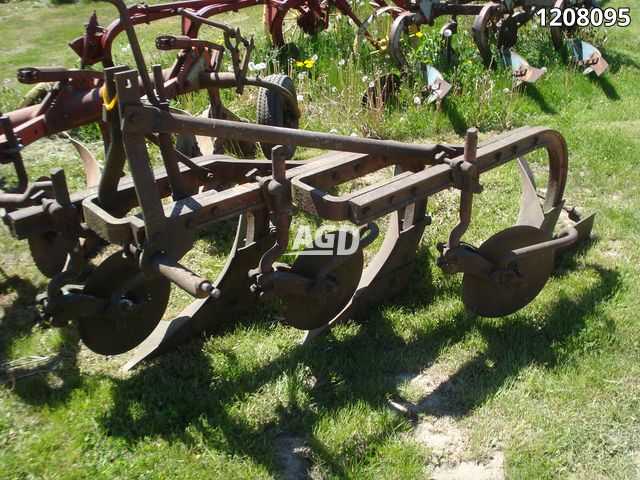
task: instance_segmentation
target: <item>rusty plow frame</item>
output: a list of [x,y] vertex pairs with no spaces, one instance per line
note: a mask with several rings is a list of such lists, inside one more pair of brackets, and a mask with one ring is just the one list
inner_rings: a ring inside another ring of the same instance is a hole
[[[118,71],[114,76],[122,145],[132,175],[104,190],[57,200],[59,209],[82,208],[85,227],[120,250],[99,264],[82,285],[77,285],[83,261],[71,253],[63,271],[52,279],[40,302],[54,325],[76,322],[83,342],[96,353],[114,355],[138,348],[125,367],[130,368],[204,332],[214,332],[223,325],[235,322],[256,302],[281,299],[284,323],[305,331],[307,341],[388,298],[398,295],[407,286],[415,266],[421,239],[431,220],[427,212],[427,199],[449,188],[460,191],[459,221],[439,248],[438,266],[447,274],[463,273],[462,297],[467,309],[477,315],[496,317],[511,314],[531,302],[543,288],[560,253],[590,236],[594,215],[580,219],[572,208],[567,226],[555,229],[561,213],[565,211],[564,190],[569,166],[566,142],[558,132],[542,127],[525,127],[479,143],[475,129],[468,131],[463,145],[415,144],[350,137],[173,113],[142,97],[136,71]],[[482,174],[517,161],[521,187],[520,213],[514,225],[492,236],[477,247],[462,241],[471,221],[473,200],[483,191]],[[221,155],[195,156],[189,165],[179,165],[167,148],[164,169],[152,170],[145,138],[171,134],[183,134],[245,139],[273,144],[270,160],[240,160]],[[315,255],[333,231],[315,239],[292,263],[283,262],[292,220],[299,211],[323,221],[348,222],[357,228],[350,239],[359,241],[356,250]],[[237,219],[237,236],[223,269],[216,280],[179,263],[205,228],[229,219]],[[39,206],[8,214],[8,224],[17,236],[51,228],[51,218]],[[328,193],[335,187],[388,167],[395,169],[392,177],[344,195]],[[194,301],[173,319],[162,321],[172,283],[190,294]],[[546,188],[540,189],[525,156],[539,150],[547,153]],[[324,154],[306,161],[286,160],[286,148],[291,145],[328,150]],[[388,223],[381,246],[365,266],[364,252],[380,234],[379,220],[388,215]],[[110,158],[104,167],[120,174],[123,164]],[[55,174],[56,189],[63,190],[63,172]],[[75,236],[65,236],[73,245]]]

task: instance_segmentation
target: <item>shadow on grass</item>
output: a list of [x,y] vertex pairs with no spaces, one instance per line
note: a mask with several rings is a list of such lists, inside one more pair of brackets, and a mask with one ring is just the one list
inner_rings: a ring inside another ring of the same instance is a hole
[[[528,364],[541,364],[551,368],[562,362],[562,350],[572,347],[566,343],[584,328],[586,318],[594,312],[599,302],[613,293],[621,281],[617,272],[590,266],[598,276],[597,283],[571,296],[563,295],[554,300],[541,325],[524,314],[516,314],[500,321],[472,320],[461,305],[443,320],[418,327],[409,341],[403,338],[394,329],[388,309],[374,308],[360,318],[363,322],[352,335],[339,339],[332,335],[321,337],[308,345],[298,345],[288,349],[268,364],[251,370],[233,369],[238,375],[220,375],[203,352],[203,341],[194,341],[150,365],[130,378],[114,379],[113,406],[98,422],[106,434],[122,438],[132,444],[154,435],[195,444],[204,440],[208,448],[218,449],[232,456],[247,456],[277,476],[280,471],[276,462],[278,436],[284,434],[303,438],[312,448],[314,458],[330,468],[335,476],[345,476],[350,463],[371,461],[370,447],[384,442],[398,427],[389,428],[366,437],[368,453],[357,450],[334,454],[313,435],[319,421],[345,408],[364,402],[374,408],[385,409],[408,371],[417,373],[435,362],[446,348],[461,341],[472,331],[480,333],[488,345],[486,352],[466,363],[447,380],[447,409],[436,414],[465,415],[484,402]],[[238,414],[238,403],[247,402],[271,383],[285,376],[292,379],[301,366],[312,373],[315,381],[308,385],[300,384],[314,408],[298,407],[295,401],[272,408],[274,418],[259,426],[250,424],[251,416]],[[403,318],[411,319],[411,312],[437,301],[452,297],[459,284],[457,280],[434,280],[431,276],[431,255],[424,247],[420,252],[417,270],[402,296],[394,299],[392,305],[403,305]],[[224,354],[226,367],[239,363],[233,350],[216,353]],[[444,384],[429,395],[441,395]],[[610,320],[606,328],[614,328]]]
[[450,122],[453,129],[457,134],[462,135],[466,132],[469,127],[468,122],[461,113],[456,101],[449,99],[445,97],[442,103],[442,110],[447,116]]
[[[0,267],[0,295],[11,295],[15,293],[16,297],[4,311],[4,316],[0,324],[0,359],[4,360],[0,365],[0,380],[4,386],[27,403],[34,405],[54,405],[64,402],[73,390],[81,385],[77,359],[77,355],[80,347],[76,330],[69,327],[61,330],[61,337],[55,352],[47,355],[38,355],[9,362],[5,361],[15,341],[33,333],[33,329],[39,317],[33,305],[38,289],[31,283],[17,276],[8,276]],[[49,374],[54,374],[52,379]]]
[[589,74],[589,80],[600,87],[607,98],[611,100],[617,101],[621,99],[621,98],[615,87],[608,79],[605,75],[599,76],[593,74]]
[[526,95],[537,103],[539,107],[543,112],[548,114],[553,115],[557,114],[557,110],[549,104],[541,93],[539,89],[535,85],[530,83],[525,83],[523,90]]

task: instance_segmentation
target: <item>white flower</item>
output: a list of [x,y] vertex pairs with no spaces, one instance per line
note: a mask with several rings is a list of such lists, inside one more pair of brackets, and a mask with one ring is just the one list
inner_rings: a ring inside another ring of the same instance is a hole
[[304,72],[299,72],[297,76],[299,80],[304,80],[305,76],[306,76]]
[[547,67],[545,66],[546,67],[542,67],[541,70],[546,73],[547,71]]
[[332,128],[329,133],[333,134],[337,134],[339,132],[334,128]]
[[366,75],[365,74],[362,78],[362,82],[364,83],[368,83],[367,82],[369,79],[370,78]]
[[227,71],[229,72],[233,72],[234,70],[233,66],[232,65],[228,65],[230,66],[227,66]]
[[405,116],[401,116],[403,117],[399,117],[401,118],[399,119],[401,123],[402,123],[406,122],[406,118]]
[[375,86],[375,82],[371,81],[373,82],[370,82],[368,86],[370,87],[368,88],[374,88]]
[[297,101],[302,102],[304,98],[304,96],[300,94],[298,94],[296,98],[297,98]]
[[352,137],[357,137],[358,135],[354,132],[353,132],[349,135]]
[[267,65],[263,62],[257,64],[253,64],[251,61],[249,64],[249,69],[251,69],[253,71],[259,71],[265,69]]
[[334,86],[333,85],[331,89],[332,93],[336,93],[337,91],[337,87]]
[[510,89],[506,87],[503,89],[503,93],[507,94],[510,93]]
[[444,37],[451,37],[452,35],[452,31],[449,29],[445,29],[445,31],[443,33]]
[[342,66],[347,62],[344,59],[340,59],[338,62],[339,67],[340,66]]
[[315,55],[311,56],[311,60],[316,61],[318,60],[318,56],[317,54],[313,54]]
[[413,99],[413,103],[416,105],[420,105],[422,102],[421,98],[419,96],[415,96]]
[[248,64],[248,68],[250,71],[254,71],[255,69],[255,64],[253,62],[249,62]]
[[339,20],[337,21],[341,20],[342,16],[342,14],[341,13],[337,13],[336,16],[336,20]]

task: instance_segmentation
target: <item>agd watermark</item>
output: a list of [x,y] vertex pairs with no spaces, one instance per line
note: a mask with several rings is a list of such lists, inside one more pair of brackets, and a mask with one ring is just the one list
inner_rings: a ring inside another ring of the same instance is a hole
[[[301,225],[297,227],[296,235],[290,250],[282,254],[295,256],[302,255],[315,255],[319,256],[324,255],[337,255],[344,256],[352,254],[358,250],[360,241],[360,229],[352,225],[345,225],[325,224],[314,230],[310,225]],[[306,248],[312,244],[312,248]]]

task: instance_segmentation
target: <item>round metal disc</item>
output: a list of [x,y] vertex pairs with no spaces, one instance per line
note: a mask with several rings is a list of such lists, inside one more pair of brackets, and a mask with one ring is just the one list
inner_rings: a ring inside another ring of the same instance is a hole
[[[522,308],[532,301],[543,288],[552,272],[554,264],[554,251],[549,250],[517,260],[517,270],[526,280],[520,285],[512,285],[500,286],[488,278],[469,274],[464,275],[462,285],[462,292],[463,300],[468,309],[480,316],[489,317],[501,317],[512,313]],[[544,242],[550,239],[546,233],[535,227],[523,225],[508,228],[494,235],[487,240],[478,248],[477,253],[493,263],[497,264],[502,255],[512,250]]]
[[[170,292],[170,282],[162,277],[145,280],[123,296],[134,304],[130,310],[120,313],[81,317],[77,323],[80,337],[87,347],[97,353],[105,355],[116,355],[130,350],[140,344],[154,329],[160,321],[166,308]],[[112,255],[103,262],[98,267],[88,278],[83,290],[83,294],[109,299],[115,290],[140,272],[136,260],[125,257],[119,252]]]
[[[334,281],[337,286],[336,290],[319,296],[309,295],[281,295],[284,305],[284,322],[296,328],[307,330],[317,328],[327,323],[343,309],[352,297],[358,286],[364,266],[364,258],[363,253],[360,248],[327,274],[327,278]],[[291,272],[312,279],[316,278],[318,274],[334,256],[330,255],[314,255],[308,253],[322,250],[315,242],[307,247],[302,255],[298,257],[291,267]],[[338,232],[328,232],[324,234],[327,239],[331,236],[335,237]],[[349,237],[346,243],[350,244],[354,239],[352,233],[347,233]]]
[[33,260],[41,273],[50,278],[52,278],[63,270],[67,257],[67,253],[65,243],[60,232],[51,231],[35,235],[28,238],[29,246]]

